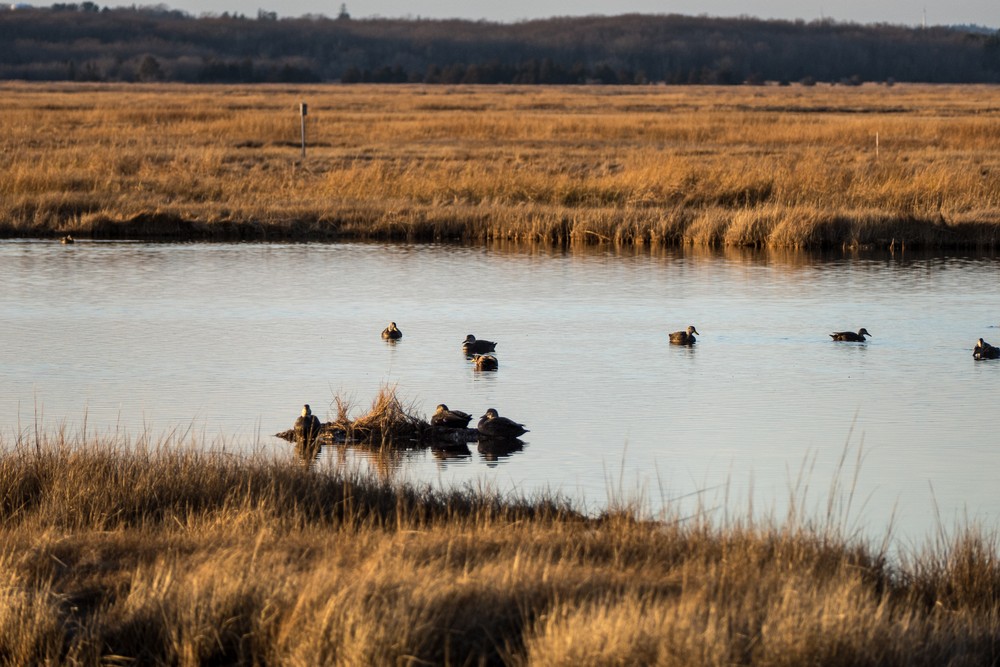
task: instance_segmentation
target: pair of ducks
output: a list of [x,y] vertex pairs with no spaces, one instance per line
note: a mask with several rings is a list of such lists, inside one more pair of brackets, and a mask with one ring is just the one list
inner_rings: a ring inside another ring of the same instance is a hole
[[[492,341],[478,339],[472,334],[468,334],[462,344],[463,351],[466,355],[471,356],[479,354],[483,355],[494,351],[497,343]],[[395,322],[390,322],[388,326],[381,332],[381,338],[387,340],[397,340],[402,338],[402,333]]]
[[494,351],[497,344],[496,342],[481,339],[477,339],[473,334],[468,334],[462,344],[463,353],[468,357],[472,357],[476,370],[489,371],[498,370],[498,359],[490,353]]
[[[696,341],[695,334],[701,335],[693,325],[688,327],[685,331],[674,332],[669,334],[670,344],[692,346]],[[836,332],[829,334],[834,341],[855,342],[865,342],[865,336],[874,337],[865,328],[861,328],[858,332],[848,331]]]
[[[524,426],[508,418],[499,416],[498,411],[490,407],[480,419],[477,425],[477,429],[480,435],[490,438],[509,439],[516,438],[529,431]],[[473,416],[462,411],[449,409],[445,404],[439,404],[431,418],[431,425],[448,428],[467,428]]]

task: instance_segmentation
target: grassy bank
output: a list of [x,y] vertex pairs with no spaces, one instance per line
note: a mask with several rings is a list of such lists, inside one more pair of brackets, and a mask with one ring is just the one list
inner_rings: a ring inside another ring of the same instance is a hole
[[[0,236],[170,239],[531,241],[555,244],[690,245],[777,247],[1000,247],[1000,88],[987,86],[591,87],[558,88],[377,86],[253,87],[0,84]],[[308,102],[307,157],[301,158],[298,103]]]
[[848,538],[831,522],[730,520],[722,526],[703,516],[643,520],[628,510],[588,519],[556,499],[508,499],[484,491],[432,492],[323,468],[307,469],[292,456],[243,458],[162,444],[137,448],[102,438],[41,437],[38,441],[3,444],[0,462],[0,664],[356,664],[971,665],[996,664],[1000,651],[1000,570],[994,538],[969,529],[890,564],[882,550]]

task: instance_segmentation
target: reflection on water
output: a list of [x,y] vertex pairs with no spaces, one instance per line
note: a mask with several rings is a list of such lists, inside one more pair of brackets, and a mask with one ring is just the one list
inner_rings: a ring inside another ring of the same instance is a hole
[[[992,422],[1000,379],[1000,362],[972,360],[972,348],[978,337],[999,345],[1000,298],[994,295],[1000,272],[998,258],[894,254],[715,251],[699,248],[560,251],[546,246],[476,247],[339,244],[163,244],[88,242],[0,241],[0,426],[5,434],[60,427],[156,434],[182,430],[210,446],[224,435],[227,449],[274,451],[295,457],[294,447],[270,435],[289,428],[305,402],[326,422],[337,416],[336,396],[364,406],[386,385],[428,417],[439,402],[478,416],[491,407],[529,427],[523,450],[499,451],[472,443],[464,449],[380,452],[333,446],[301,453],[311,465],[366,466],[386,476],[445,486],[469,484],[530,494],[544,489],[579,499],[595,511],[607,504],[612,488],[642,495],[654,511],[669,498],[697,497],[707,507],[730,505],[783,512],[796,488],[810,487],[821,512],[845,450],[863,451],[853,522],[878,534],[896,511],[898,532],[924,537],[936,511],[947,521],[963,513],[993,523],[1000,508],[995,486],[1000,460]],[[497,342],[498,371],[477,372],[460,346],[468,333]],[[832,343],[828,333],[865,327],[876,335],[865,344]],[[693,324],[701,334],[693,348],[668,346],[666,334]],[[388,321],[396,321],[405,337],[390,343],[379,336]]]

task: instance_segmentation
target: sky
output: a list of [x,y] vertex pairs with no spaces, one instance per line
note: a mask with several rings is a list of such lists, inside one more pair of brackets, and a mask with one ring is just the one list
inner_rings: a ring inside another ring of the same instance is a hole
[[[424,0],[417,2],[398,0],[216,0],[148,0],[134,3],[140,5],[162,4],[195,15],[228,12],[256,16],[258,9],[277,12],[281,17],[296,17],[309,14],[338,15],[342,1],[353,18],[458,18],[507,22],[556,16],[615,15],[625,13],[702,15],[728,17],[743,15],[766,19],[800,19],[811,21],[826,18],[842,22],[871,23],[888,23],[916,26],[925,21],[927,25],[975,24],[996,28],[1000,27],[1000,0],[743,0],[501,0]],[[97,0],[99,5],[115,6],[133,4],[114,0]]]

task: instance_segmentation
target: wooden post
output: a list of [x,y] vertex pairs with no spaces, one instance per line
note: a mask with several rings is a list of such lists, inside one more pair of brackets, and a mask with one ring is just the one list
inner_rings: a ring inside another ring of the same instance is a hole
[[306,116],[308,112],[307,103],[303,102],[300,105],[301,135],[301,155],[303,159],[306,157]]

